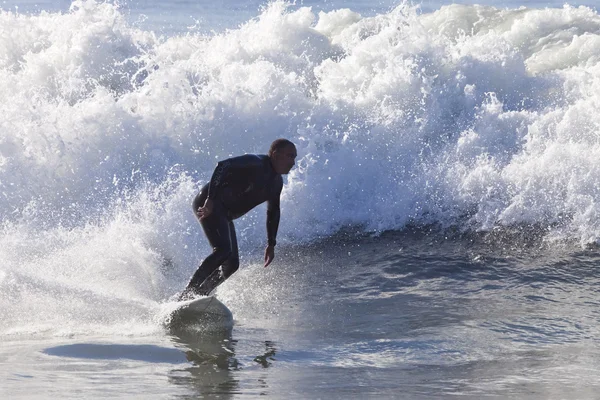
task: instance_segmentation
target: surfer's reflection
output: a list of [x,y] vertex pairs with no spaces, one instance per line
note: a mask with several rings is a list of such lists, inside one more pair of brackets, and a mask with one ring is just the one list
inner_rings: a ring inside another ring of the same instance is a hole
[[[170,334],[176,345],[182,349],[191,365],[190,367],[171,371],[169,379],[171,383],[187,387],[193,390],[192,396],[218,395],[227,398],[239,392],[239,372],[246,369],[249,374],[252,370],[251,365],[247,364],[242,366],[236,355],[237,340],[232,339],[231,331],[218,333],[180,332]],[[275,343],[271,341],[264,341],[265,352],[254,357],[253,361],[264,369],[272,366],[277,349]],[[268,388],[266,375],[261,374],[258,380],[259,387],[264,390]]]
[[276,353],[276,348],[274,343],[270,341],[265,341],[265,345],[266,351],[263,355],[255,356],[254,361],[260,364],[264,368],[270,367],[275,359],[274,357]]
[[[265,353],[261,355],[256,356],[254,359],[255,362],[261,365],[264,369],[268,368],[272,365],[272,361],[275,361],[276,349],[274,342],[269,341],[265,341]],[[269,395],[267,390],[269,386],[267,379],[267,374],[263,373],[258,379],[258,383],[261,390],[260,395],[263,396]]]
[[177,347],[182,349],[187,359],[192,365],[188,368],[172,370],[168,381],[177,385],[185,386],[194,391],[192,397],[217,394],[221,397],[227,398],[237,392],[238,382],[233,377],[231,372],[239,369],[239,363],[235,356],[235,349],[236,343],[231,337],[231,331],[207,332],[182,331],[171,332],[171,336]]

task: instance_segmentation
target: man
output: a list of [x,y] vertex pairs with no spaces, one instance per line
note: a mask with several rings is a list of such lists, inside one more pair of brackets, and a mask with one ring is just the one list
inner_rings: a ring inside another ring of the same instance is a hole
[[265,251],[264,266],[267,267],[273,260],[280,215],[280,195],[283,185],[282,174],[287,174],[295,164],[297,153],[295,145],[287,139],[277,139],[271,145],[268,155],[244,155],[219,162],[209,183],[204,186],[193,202],[192,206],[210,244],[214,250],[201,264],[178,299],[185,300],[201,295],[207,296],[239,268],[239,260],[237,240],[233,220],[239,218],[258,205],[267,201],[267,234],[268,244]]

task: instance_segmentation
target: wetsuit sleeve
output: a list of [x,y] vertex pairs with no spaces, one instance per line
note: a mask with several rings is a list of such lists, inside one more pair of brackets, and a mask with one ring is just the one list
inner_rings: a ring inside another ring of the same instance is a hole
[[218,162],[218,163],[209,182],[207,198],[213,200],[219,197],[220,192],[223,187],[227,185],[229,178],[237,171],[245,169],[258,169],[262,168],[262,163],[260,158],[254,155],[243,155],[245,156],[236,157]]
[[280,218],[280,196],[282,189],[283,185],[283,181],[280,176],[277,182],[277,187],[273,189],[274,196],[268,200],[267,205],[267,230],[268,246],[276,246],[276,239]]

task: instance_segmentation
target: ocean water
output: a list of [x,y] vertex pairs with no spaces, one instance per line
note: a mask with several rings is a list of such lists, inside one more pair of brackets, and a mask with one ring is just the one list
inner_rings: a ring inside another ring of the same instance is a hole
[[[90,398],[446,398],[592,399],[597,397],[600,257],[600,18],[593,2],[462,2],[425,1],[421,4],[390,1],[190,2],[5,1],[0,3],[0,397],[13,399]],[[264,205],[237,221],[242,268],[217,290],[216,296],[233,311],[234,325],[230,331],[207,325],[174,331],[165,327],[174,294],[178,293],[210,249],[191,211],[191,200],[220,159],[245,153],[265,153],[272,139],[286,136],[298,145],[297,167],[285,179],[276,260],[266,270],[260,261],[266,240]]]

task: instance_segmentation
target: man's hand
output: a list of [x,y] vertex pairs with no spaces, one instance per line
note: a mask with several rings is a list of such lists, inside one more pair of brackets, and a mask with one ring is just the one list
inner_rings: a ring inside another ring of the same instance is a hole
[[273,246],[267,246],[267,248],[265,250],[265,262],[264,267],[266,267],[273,261],[274,257],[274,251],[275,247]]
[[207,217],[212,213],[214,205],[213,201],[211,199],[207,199],[205,202],[204,206],[199,208],[197,211],[197,213],[200,219],[203,219]]

